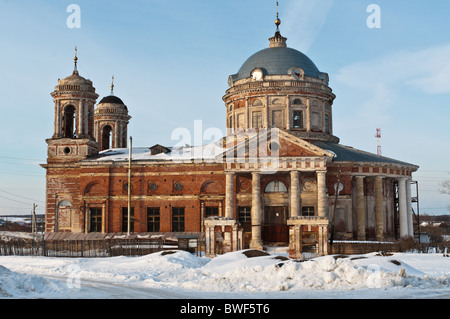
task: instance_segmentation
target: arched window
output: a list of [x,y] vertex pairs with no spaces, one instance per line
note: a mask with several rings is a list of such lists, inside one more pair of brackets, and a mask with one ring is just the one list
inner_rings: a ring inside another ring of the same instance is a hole
[[260,101],[262,100],[257,99],[253,102],[252,106],[263,106],[262,102]]
[[70,207],[73,205],[69,202],[71,201],[65,200],[61,200],[63,201],[59,202],[58,206],[61,207]]
[[63,117],[63,126],[64,124],[63,131],[63,137],[66,138],[72,138],[76,137],[76,134],[74,130],[75,124],[75,108],[73,105],[69,105],[64,108]]
[[294,99],[292,104],[295,105],[302,105],[302,100],[300,98],[296,98]]
[[272,181],[266,186],[265,191],[267,193],[272,193],[287,192],[287,189],[285,185],[280,181]]
[[101,139],[102,142],[101,149],[102,150],[110,149],[112,144],[112,136],[111,131],[112,133],[112,127],[109,125],[105,125],[102,130]]

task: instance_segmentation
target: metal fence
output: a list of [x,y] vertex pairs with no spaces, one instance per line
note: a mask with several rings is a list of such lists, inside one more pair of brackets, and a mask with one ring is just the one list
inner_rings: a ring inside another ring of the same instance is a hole
[[164,250],[174,249],[178,249],[177,244],[165,242],[161,239],[113,239],[91,240],[84,239],[82,240],[53,240],[49,241],[45,240],[40,241],[24,239],[16,240],[0,241],[0,255],[7,256],[36,256],[59,257],[110,257],[123,255],[126,256],[141,256]]

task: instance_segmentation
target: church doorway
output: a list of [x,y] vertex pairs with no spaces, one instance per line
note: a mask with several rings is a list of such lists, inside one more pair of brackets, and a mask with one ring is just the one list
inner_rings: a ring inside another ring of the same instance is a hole
[[269,243],[289,243],[289,226],[287,225],[288,213],[288,207],[282,206],[266,206],[265,209],[263,229],[262,236],[263,241]]

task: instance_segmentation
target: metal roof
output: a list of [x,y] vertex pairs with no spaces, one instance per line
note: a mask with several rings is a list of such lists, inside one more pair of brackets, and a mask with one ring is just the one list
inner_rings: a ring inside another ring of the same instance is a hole
[[333,162],[363,162],[386,163],[404,165],[412,166],[416,166],[416,165],[394,159],[382,156],[364,151],[360,150],[347,146],[330,142],[318,141],[313,142],[313,144],[325,150],[331,151],[337,155],[333,158]]
[[299,67],[303,69],[305,73],[305,76],[319,78],[320,72],[314,63],[303,53],[294,49],[286,47],[275,47],[273,48],[266,48],[254,54],[244,62],[237,74],[233,75],[233,80],[238,80],[250,77],[252,71],[257,68],[262,69],[265,73],[265,75],[288,75],[291,68],[295,67]]

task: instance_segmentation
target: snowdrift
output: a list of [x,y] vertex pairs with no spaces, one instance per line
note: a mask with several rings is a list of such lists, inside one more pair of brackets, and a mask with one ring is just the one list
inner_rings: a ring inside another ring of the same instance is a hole
[[64,289],[54,282],[48,279],[39,276],[27,275],[14,272],[0,265],[0,298],[6,298],[10,297],[14,298],[37,297],[42,294],[55,294]]
[[207,292],[229,292],[246,294],[252,292],[282,293],[289,294],[307,290],[336,291],[366,289],[395,289],[402,288],[431,289],[450,288],[450,258],[439,254],[392,254],[388,256],[375,253],[355,256],[326,256],[303,262],[292,260],[285,257],[245,250],[219,256],[213,259],[196,256],[184,251],[160,252],[141,257],[83,258],[17,257],[0,257],[0,287],[0,297],[4,298],[43,295],[50,297],[56,293],[60,296],[71,290],[69,286],[46,278],[50,276],[58,276],[62,278],[78,278],[80,282],[97,281],[111,282],[150,288],[175,289],[207,297]]

